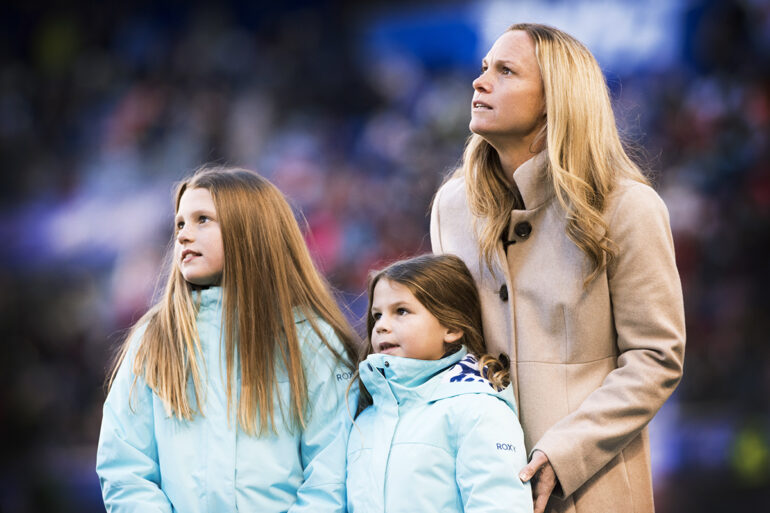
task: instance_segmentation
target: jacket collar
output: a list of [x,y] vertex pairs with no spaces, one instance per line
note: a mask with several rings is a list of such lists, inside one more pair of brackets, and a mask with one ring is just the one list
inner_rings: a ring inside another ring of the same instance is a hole
[[516,403],[511,385],[498,391],[479,373],[477,360],[464,347],[455,353],[439,360],[421,360],[378,354],[372,354],[359,365],[359,374],[364,385],[371,395],[376,405],[386,402],[388,397],[392,397],[399,404],[415,400],[430,402],[465,394],[481,394],[492,395],[507,403],[516,412]]
[[548,172],[548,165],[547,152],[544,150],[522,164],[514,171],[512,177],[522,197],[526,210],[533,210],[539,207],[549,200],[554,196],[554,192],[552,181]]
[[222,287],[218,286],[210,286],[210,287],[194,290],[192,292],[193,301],[196,302],[200,300],[200,309],[207,309],[221,304],[223,295]]
[[434,387],[427,385],[432,378],[460,360],[467,354],[467,348],[463,347],[458,351],[439,360],[423,360],[387,355],[379,353],[370,355],[359,366],[359,372],[362,382],[373,398],[381,394],[388,395],[392,394],[399,403],[405,399],[430,393]]

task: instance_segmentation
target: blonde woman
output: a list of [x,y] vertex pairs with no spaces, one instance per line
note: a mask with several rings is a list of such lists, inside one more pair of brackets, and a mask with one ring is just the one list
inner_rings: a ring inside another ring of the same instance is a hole
[[97,455],[97,470],[108,512],[234,511],[285,512],[345,512],[344,442],[337,420],[344,421],[344,397],[356,341],[328,288],[314,266],[292,212],[281,193],[268,181],[247,169],[203,169],[179,185],[176,191],[173,247],[165,296],[139,320],[126,341],[113,373],[105,405]]
[[481,74],[473,81],[471,132],[460,168],[445,182],[434,198],[430,225],[433,252],[459,254],[474,274],[480,292],[487,349],[492,353],[507,352],[511,358],[511,372],[530,461],[523,469],[512,469],[524,481],[532,481],[536,512],[563,511],[584,513],[653,511],[647,425],[681,379],[685,339],[682,295],[666,207],[621,146],[603,75],[593,56],[581,43],[562,31],[541,24],[512,25],[494,44],[482,62]]

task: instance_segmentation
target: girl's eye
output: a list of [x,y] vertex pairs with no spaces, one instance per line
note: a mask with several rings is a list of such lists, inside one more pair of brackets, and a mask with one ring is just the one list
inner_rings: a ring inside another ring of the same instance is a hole
[[401,307],[397,309],[397,314],[402,316],[407,314],[408,312],[408,310],[402,307]]
[[210,220],[209,219],[207,216],[203,215],[202,214],[199,218],[199,222],[202,223],[204,223]]
[[372,316],[375,321],[380,319],[382,314],[378,312],[374,313],[372,313]]
[[179,231],[183,229],[184,227],[184,222],[182,221],[180,221],[176,223],[176,230]]

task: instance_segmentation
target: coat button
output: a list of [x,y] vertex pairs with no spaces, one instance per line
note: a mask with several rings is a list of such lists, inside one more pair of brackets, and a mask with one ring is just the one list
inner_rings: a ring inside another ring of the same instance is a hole
[[532,230],[532,227],[530,223],[526,221],[515,224],[514,230],[515,234],[522,238],[527,238],[530,234]]
[[385,367],[389,367],[390,366],[389,361],[385,361],[384,364]]
[[373,368],[371,364],[367,364],[369,370],[372,371],[373,371]]
[[506,302],[508,299],[508,291],[507,286],[504,284],[500,287],[499,292],[499,296],[502,301]]

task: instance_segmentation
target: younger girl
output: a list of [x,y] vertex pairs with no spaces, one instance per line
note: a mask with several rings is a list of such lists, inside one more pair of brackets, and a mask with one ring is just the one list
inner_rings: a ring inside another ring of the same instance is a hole
[[350,513],[435,511],[448,512],[532,512],[531,488],[519,480],[517,472],[526,462],[523,435],[517,419],[512,390],[508,384],[507,365],[484,353],[480,304],[472,276],[459,257],[425,255],[396,263],[373,275],[369,287],[369,310],[367,318],[368,347],[359,367],[360,389],[358,415],[349,437],[347,463],[347,485],[348,505]]
[[337,419],[344,421],[344,393],[355,339],[321,276],[314,267],[293,214],[280,192],[264,178],[244,169],[203,169],[179,185],[175,197],[175,227],[173,259],[163,298],[133,327],[116,365],[105,404],[96,464],[108,512],[217,512],[224,511],[295,512],[344,511],[344,449],[337,454],[332,439],[339,434]]

